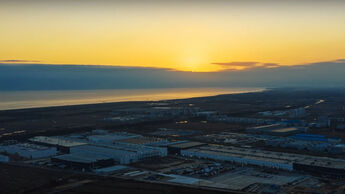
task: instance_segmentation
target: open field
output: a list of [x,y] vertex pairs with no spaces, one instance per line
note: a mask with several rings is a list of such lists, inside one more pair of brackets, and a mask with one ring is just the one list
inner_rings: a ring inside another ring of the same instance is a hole
[[15,166],[0,163],[0,174],[5,177],[0,182],[1,193],[11,194],[20,193],[34,194],[41,193],[66,193],[73,194],[112,193],[120,193],[133,194],[137,193],[158,194],[169,194],[178,193],[185,194],[189,193],[202,194],[211,192],[214,193],[236,193],[228,191],[230,192],[211,190],[213,191],[170,184],[169,185],[165,184],[151,183],[133,180],[115,178],[113,177],[104,177],[70,172],[36,168],[27,166]]
[[[112,115],[113,111],[126,108],[142,108],[153,107],[149,102],[121,102],[119,103],[107,103],[83,105],[67,106],[43,108],[37,108],[16,110],[0,111],[0,140],[13,139],[25,139],[37,135],[58,135],[76,132],[81,132],[91,130],[97,128],[102,128],[111,130],[133,128],[137,130],[141,128],[149,131],[158,124],[161,127],[166,127],[187,129],[210,130],[237,129],[242,127],[237,125],[232,126],[219,124],[210,124],[190,123],[186,125],[176,124],[175,121],[167,121],[151,122],[135,125],[129,125],[112,122],[105,122],[103,119]],[[305,90],[279,89],[281,90],[271,90],[260,92],[242,94],[224,95],[209,97],[166,101],[177,107],[187,106],[191,104],[204,110],[216,111],[233,116],[247,116],[254,115],[258,112],[262,111],[287,109],[285,107],[298,107],[313,104],[320,99],[325,99],[327,103],[318,104],[312,107],[310,111],[317,113],[321,110],[326,110],[330,111],[335,115],[343,115],[345,111],[344,91],[332,90],[311,91]],[[310,119],[313,119],[313,113]]]

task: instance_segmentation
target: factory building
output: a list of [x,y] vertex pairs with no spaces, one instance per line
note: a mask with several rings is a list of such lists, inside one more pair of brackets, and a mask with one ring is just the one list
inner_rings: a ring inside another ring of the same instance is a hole
[[187,115],[195,115],[197,111],[200,111],[200,109],[196,107],[179,107],[161,106],[156,106],[158,107],[139,108],[135,108],[123,109],[114,111],[114,114],[117,115],[121,116],[126,115],[145,115],[151,117],[171,117]]
[[115,142],[111,147],[111,148],[116,149],[120,149],[129,150],[137,153],[137,155],[133,161],[134,162],[147,159],[154,157],[163,157],[167,156],[168,152],[166,147],[154,146],[143,145],[130,143],[120,142]]
[[306,128],[300,127],[286,127],[279,124],[270,124],[272,125],[267,125],[252,127],[247,128],[246,131],[249,133],[262,134],[273,135],[282,136],[286,136],[298,133],[305,132],[306,130]]
[[200,117],[204,117],[207,118],[213,115],[217,115],[219,113],[215,111],[199,111],[201,112],[197,112],[196,115],[196,116]]
[[316,159],[314,159],[318,157],[309,157],[311,158],[304,158],[293,163],[293,166],[294,170],[314,173],[322,175],[326,175],[335,177],[340,178],[345,178],[345,160],[324,158],[319,157]]
[[58,151],[65,153],[69,153],[71,148],[76,146],[85,145],[88,143],[74,139],[70,139],[62,137],[57,137],[59,136],[54,137],[40,136],[35,136],[37,137],[30,138],[29,141],[38,144],[48,146],[52,146],[56,147]]
[[11,154],[17,154],[22,157],[25,158],[34,159],[39,158],[48,157],[56,155],[57,151],[58,150],[54,147],[48,147],[39,145],[24,143],[20,144],[16,144],[0,146],[0,152],[5,152]]
[[121,165],[114,165],[116,166],[111,166],[103,168],[94,169],[93,172],[97,173],[98,174],[105,174],[107,175],[115,173],[127,171],[127,170],[131,168],[130,167]]
[[231,162],[238,163],[245,165],[254,165],[258,166],[265,167],[280,169],[291,171],[293,170],[293,164],[288,161],[278,158],[280,157],[272,158],[268,158],[257,156],[254,151],[251,155],[247,150],[243,150],[232,147],[218,146],[204,146],[202,147],[189,149],[185,150],[181,150],[181,155],[190,157],[194,157],[211,159]]
[[305,121],[298,119],[283,119],[278,123],[281,124],[281,125],[286,127],[293,126],[304,126],[306,125]]
[[272,111],[258,112],[263,116],[272,117],[285,117],[287,116],[291,118],[298,118],[306,116],[306,111],[304,107],[299,107],[301,108],[292,109],[288,110]]
[[119,132],[117,133],[111,133],[103,135],[94,135],[88,136],[89,143],[92,144],[106,144],[110,145],[118,143],[131,144],[136,145],[157,146],[165,146],[169,143],[167,139],[151,137],[146,137],[136,134],[129,133],[123,132]]
[[52,162],[65,165],[69,167],[72,167],[78,169],[90,170],[96,168],[104,167],[113,165],[114,164],[114,160],[110,157],[102,154],[93,153],[81,152],[78,152],[74,153],[56,156],[52,158]]
[[95,129],[94,131],[93,129],[91,133],[94,135],[105,135],[110,133],[106,130],[100,129]]
[[4,155],[0,154],[0,162],[9,162],[9,157]]
[[178,142],[168,145],[168,153],[171,154],[181,154],[181,150],[184,150],[198,147],[202,146],[207,145],[206,143],[196,142],[182,141],[184,142]]
[[109,157],[115,161],[121,164],[128,164],[155,157],[163,157],[167,155],[167,150],[166,148],[138,145],[123,143],[117,143],[112,145],[84,145],[72,147],[70,151],[71,154],[78,153],[85,153],[99,155]]
[[299,140],[307,141],[311,141],[326,142],[332,142],[337,143],[341,142],[341,138],[328,138],[323,135],[313,134],[297,134],[289,137],[291,137],[291,138]]
[[229,146],[203,146],[201,147],[188,149],[186,150],[181,150],[181,155],[191,157],[196,157],[203,158],[226,161],[238,163],[245,165],[254,165],[258,166],[278,169],[282,169],[290,171],[294,170],[301,171],[305,171],[322,174],[325,174],[337,177],[345,177],[345,160],[324,157],[308,156],[310,155],[293,154],[278,152],[265,151],[253,149],[249,149],[233,147]]
[[245,117],[230,117],[226,115],[212,115],[208,117],[207,116],[207,121],[214,122],[218,122],[235,123],[253,124],[263,124],[272,123],[275,121],[271,119],[261,119]]
[[300,108],[293,109],[288,112],[288,115],[292,118],[298,118],[306,116],[306,111],[304,107],[300,107]]
[[[140,135],[123,132],[115,133],[105,133],[100,130],[101,134],[88,136],[85,140],[75,140],[70,139],[66,142],[57,141],[59,146],[68,144],[68,150],[67,154],[54,157],[51,161],[74,168],[87,170],[106,167],[114,165],[113,163],[128,164],[151,158],[167,156],[167,148],[158,146],[161,144],[167,145],[167,140],[158,138],[147,138]],[[65,138],[59,137],[54,137],[54,138],[66,140]],[[52,142],[47,140],[43,142]]]
[[341,131],[345,130],[345,118],[341,117],[339,118],[331,118],[330,117],[328,126],[332,129],[338,130]]
[[278,137],[265,140],[266,147],[267,146],[286,148],[290,148],[300,150],[306,150],[314,152],[322,153],[335,154],[341,154],[345,153],[345,145],[341,143],[340,144],[341,140],[340,138],[326,138],[326,137],[322,135],[304,134],[296,134],[298,135],[291,136],[287,138],[285,137]]
[[139,145],[154,146],[165,146],[169,143],[167,139],[151,137],[145,137],[141,136],[139,137],[131,138],[119,140],[116,142],[123,143]]
[[133,138],[137,138],[141,137],[141,135],[129,133],[123,132],[119,132],[115,133],[110,133],[102,135],[92,135],[88,136],[88,140],[91,142],[95,143],[108,144],[112,144],[116,141],[129,139]]

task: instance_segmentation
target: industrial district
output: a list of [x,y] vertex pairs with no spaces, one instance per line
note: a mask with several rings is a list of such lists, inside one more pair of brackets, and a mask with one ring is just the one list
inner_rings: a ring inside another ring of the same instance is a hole
[[[151,102],[141,102],[140,106],[111,108],[106,115],[95,119],[98,124],[94,124],[86,130],[66,131],[59,135],[50,134],[45,131],[23,136],[27,130],[23,129],[10,132],[5,127],[1,129],[0,161],[2,165],[54,170],[59,172],[74,173],[102,178],[113,177],[126,180],[133,180],[142,182],[196,188],[211,192],[248,193],[345,193],[345,135],[344,105],[336,102],[345,98],[331,93],[327,96],[310,98],[306,93],[295,91],[295,98],[286,97],[276,101],[269,99],[265,100],[267,96],[287,95],[280,91],[264,91],[264,92],[192,99]],[[85,181],[75,185],[61,181],[62,186],[55,182],[57,190],[62,192],[91,183]],[[244,101],[248,101],[249,96],[261,100],[261,105],[250,110],[243,108]],[[227,103],[226,99],[231,99],[228,105],[220,106],[219,103]],[[242,110],[246,111],[234,113],[228,110]],[[30,190],[34,193],[38,190]]]

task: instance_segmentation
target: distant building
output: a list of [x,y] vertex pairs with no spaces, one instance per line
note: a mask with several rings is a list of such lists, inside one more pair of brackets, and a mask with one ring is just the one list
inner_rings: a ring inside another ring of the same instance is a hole
[[306,115],[306,111],[304,107],[299,108],[293,109],[289,111],[289,115],[291,118],[295,118],[304,117]]
[[107,130],[97,129],[94,130],[93,129],[91,133],[94,135],[105,135],[109,133]]
[[183,150],[184,150],[188,149],[202,146],[207,145],[206,143],[198,142],[192,142],[188,141],[186,142],[177,142],[176,144],[172,144],[168,146],[168,153],[171,154],[180,154],[182,149]]
[[159,138],[149,137],[145,137],[139,136],[141,137],[137,137],[129,138],[116,141],[118,142],[132,144],[140,145],[153,146],[165,146],[169,143],[167,139]]
[[292,137],[290,138],[301,140],[307,141],[311,141],[328,142],[332,142],[337,143],[341,142],[341,138],[328,138],[323,135],[315,134],[297,134],[289,137]]
[[293,119],[287,120],[288,119],[284,119],[279,122],[279,123],[284,126],[288,127],[291,126],[289,127],[294,126],[304,126],[307,124],[302,120],[297,119]]
[[167,156],[167,148],[138,145],[123,143],[117,143],[113,145],[84,145],[72,147],[70,152],[71,154],[80,153],[84,153],[98,155],[111,158],[115,161],[121,164],[128,164],[151,158],[158,157],[162,157]]
[[269,125],[265,125],[252,127],[247,128],[246,131],[250,133],[260,134],[275,135],[281,136],[285,136],[298,133],[305,132],[306,130],[306,128],[300,127],[287,127],[283,126],[280,124],[273,124]]
[[96,143],[101,143],[112,144],[116,141],[128,139],[134,138],[138,138],[142,136],[140,135],[130,133],[122,132],[113,132],[115,133],[110,133],[102,135],[94,135],[88,136],[88,140],[91,142]]
[[341,130],[345,130],[345,119],[343,118],[330,118],[329,121],[329,127],[332,129],[339,130],[343,131]]
[[95,169],[92,171],[98,174],[106,174],[106,175],[114,173],[126,171],[126,170],[130,169],[130,167],[121,165],[114,165],[116,166],[112,166],[101,168]]
[[341,140],[340,138],[327,138],[321,135],[316,135],[302,134],[298,134],[288,138],[282,137],[278,138],[268,139],[265,142],[266,146],[268,146],[286,148],[301,150],[307,150],[313,152],[326,154],[341,154],[345,153],[345,148],[344,144],[340,144]]
[[264,112],[259,112],[259,114],[261,114],[263,116],[268,116],[266,117],[271,116],[274,114],[270,111],[266,111]]
[[321,128],[329,127],[329,117],[327,116],[319,116],[317,122],[316,127]]
[[144,116],[147,118],[157,118],[168,117],[170,118],[180,116],[195,116],[198,111],[200,111],[200,108],[187,106],[185,107],[181,107],[161,106],[157,106],[157,107],[137,108],[132,108],[117,110],[112,113],[115,115],[121,116],[128,115],[139,115]]
[[236,123],[253,124],[267,124],[272,123],[275,121],[271,119],[261,119],[245,117],[230,117],[226,115],[212,115],[208,117],[207,116],[207,121],[214,122],[219,122],[232,123]]
[[259,112],[260,115],[267,117],[283,117],[298,118],[306,116],[306,109],[304,107],[300,107],[300,108],[285,110],[273,111],[269,111]]
[[200,133],[199,131],[188,130],[174,129],[160,128],[156,131],[151,133],[150,134],[154,136],[167,137],[176,137],[189,136],[194,135]]
[[41,158],[53,156],[57,154],[57,149],[54,147],[48,147],[39,145],[24,143],[20,143],[22,144],[14,144],[10,145],[0,146],[0,152],[6,152],[10,154],[17,154],[22,157],[32,159]]
[[113,165],[114,163],[114,159],[109,156],[107,156],[102,154],[83,152],[76,152],[74,153],[56,156],[52,158],[53,162],[65,165],[68,167],[70,167],[78,169],[91,170],[91,169],[103,167]]
[[206,118],[213,115],[217,115],[219,113],[215,111],[200,111],[202,112],[198,112],[197,111],[196,116],[201,117],[206,117]]
[[69,153],[71,148],[73,147],[87,144],[88,143],[79,140],[66,138],[57,136],[53,137],[41,136],[35,136],[37,137],[30,138],[29,141],[37,144],[56,147],[58,151],[60,151],[64,153]]
[[9,162],[9,157],[4,155],[0,154],[0,162]]
[[345,160],[323,157],[310,156],[308,155],[294,154],[279,152],[266,151],[255,149],[240,148],[229,146],[203,146],[184,150],[181,150],[181,155],[189,157],[195,157],[202,158],[225,161],[237,163],[244,165],[253,165],[270,168],[281,169],[291,171],[295,170],[300,171],[307,171],[324,175],[327,174],[336,177],[345,177]]

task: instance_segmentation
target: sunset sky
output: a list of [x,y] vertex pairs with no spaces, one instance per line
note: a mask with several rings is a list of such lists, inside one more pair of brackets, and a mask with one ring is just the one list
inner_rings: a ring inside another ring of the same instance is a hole
[[274,68],[280,65],[298,65],[345,58],[345,1],[295,0],[280,1],[276,0],[243,0],[211,1],[194,0],[184,1],[135,1],[131,0],[123,1],[94,1],[88,0],[34,1],[2,0],[0,4],[0,61],[9,63],[18,62],[53,64],[74,64],[128,66],[170,68],[175,70],[200,72],[243,69],[261,66],[268,68]]

